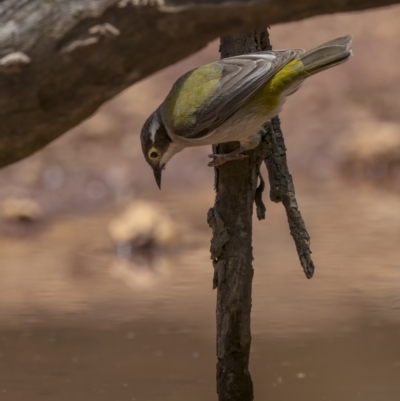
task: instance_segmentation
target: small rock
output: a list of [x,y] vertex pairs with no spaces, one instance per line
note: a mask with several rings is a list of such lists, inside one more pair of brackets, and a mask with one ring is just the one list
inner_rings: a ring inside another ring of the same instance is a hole
[[161,246],[166,246],[175,242],[177,238],[177,228],[167,213],[158,206],[149,202],[137,201],[130,204],[121,215],[110,222],[109,228],[109,232],[112,239],[116,244],[129,243],[134,247]]
[[356,123],[351,132],[339,142],[339,150],[342,159],[341,164],[342,171],[347,175],[351,175],[374,180],[380,180],[387,179],[392,181],[398,177],[398,172],[400,168],[400,131],[397,124],[381,122],[378,123],[369,121],[368,123]]
[[10,198],[5,200],[0,204],[1,215],[4,220],[12,221],[25,222],[33,222],[39,220],[42,216],[42,211],[38,203],[31,199],[14,199]]
[[352,135],[346,137],[342,144],[345,151],[353,157],[363,160],[368,160],[377,156],[384,156],[392,158],[400,158],[400,130],[397,124],[381,122],[370,122],[368,123],[359,123],[354,126]]

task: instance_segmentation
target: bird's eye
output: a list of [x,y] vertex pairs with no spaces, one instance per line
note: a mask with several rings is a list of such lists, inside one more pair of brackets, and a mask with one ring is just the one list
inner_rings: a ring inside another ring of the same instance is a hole
[[149,155],[150,158],[153,159],[157,159],[159,157],[159,153],[155,151],[151,151]]

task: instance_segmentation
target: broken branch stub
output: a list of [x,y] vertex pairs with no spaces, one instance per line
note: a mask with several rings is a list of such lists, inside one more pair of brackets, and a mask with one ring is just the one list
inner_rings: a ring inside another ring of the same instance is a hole
[[267,168],[270,185],[270,200],[277,203],[282,202],[285,208],[291,234],[295,243],[300,262],[305,274],[308,279],[312,278],[315,268],[314,264],[311,258],[310,242],[310,238],[303,219],[299,210],[295,194],[293,180],[288,168],[286,154],[286,149],[283,134],[280,127],[280,121],[278,115],[263,127],[263,145],[266,156],[264,160]]

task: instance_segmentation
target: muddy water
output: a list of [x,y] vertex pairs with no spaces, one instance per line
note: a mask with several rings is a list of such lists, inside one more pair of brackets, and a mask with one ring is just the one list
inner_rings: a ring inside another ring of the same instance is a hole
[[[215,361],[214,322],[215,294],[212,290],[212,271],[208,253],[210,231],[205,222],[205,215],[213,200],[213,192],[204,190],[190,194],[156,194],[151,198],[163,203],[182,229],[182,245],[167,254],[153,254],[150,268],[117,259],[106,229],[116,210],[112,209],[88,216],[69,216],[31,228],[23,233],[3,233],[0,242],[0,400],[83,400],[150,401],[215,400]],[[305,279],[298,262],[281,205],[268,204],[266,222],[255,222],[254,244],[255,264],[253,314],[253,343],[251,361],[256,400],[392,401],[400,399],[400,197],[361,186],[352,186],[338,182],[314,183],[300,179],[297,183],[299,202],[311,235],[313,255],[318,271],[311,281]]]

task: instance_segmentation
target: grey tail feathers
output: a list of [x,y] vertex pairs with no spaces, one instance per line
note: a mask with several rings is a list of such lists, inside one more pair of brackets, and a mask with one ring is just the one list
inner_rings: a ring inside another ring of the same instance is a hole
[[345,62],[352,54],[351,48],[352,40],[351,34],[343,37],[335,39],[307,52],[300,57],[304,65],[305,71],[311,75]]

